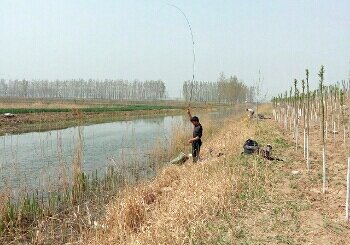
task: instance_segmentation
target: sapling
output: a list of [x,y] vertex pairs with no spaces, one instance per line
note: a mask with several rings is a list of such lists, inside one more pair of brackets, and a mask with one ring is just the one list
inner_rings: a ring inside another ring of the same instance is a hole
[[328,139],[328,87],[324,86],[323,89],[323,93],[324,101],[323,99],[324,107],[324,111],[325,117],[324,115],[325,121],[325,138]]
[[326,191],[326,168],[325,149],[325,117],[324,98],[324,94],[323,96],[324,90],[324,84],[323,86],[324,80],[324,67],[322,64],[319,74],[320,82],[319,86],[320,92],[320,99],[321,119],[321,125],[322,145],[322,149],[323,169],[323,188],[322,188],[324,195]]
[[296,152],[298,148],[298,120],[299,116],[298,107],[298,96],[297,83],[297,79],[294,79],[294,132]]
[[[261,72],[259,68],[259,74],[258,83],[256,85],[256,112],[257,114],[258,116],[259,109],[259,103],[260,89],[262,88],[260,88],[262,80],[261,82]],[[259,118],[257,115],[256,119],[257,119],[257,124],[259,120]]]
[[309,130],[310,112],[310,101],[309,84],[309,71],[310,70],[306,69],[306,80],[307,98],[307,111],[306,115],[307,115],[306,121],[307,119],[306,126],[306,162],[308,172],[310,170],[309,157]]
[[316,103],[319,101],[316,101],[316,96],[317,92],[316,89],[313,93],[313,100],[312,98],[313,102],[313,108],[314,122],[317,122],[318,118],[317,114],[318,106],[319,103]]
[[285,91],[284,100],[285,107],[284,116],[284,127],[287,131],[288,127],[288,93],[289,92]]
[[350,209],[349,211],[350,199],[350,157],[348,157],[347,162],[347,182],[346,199],[345,216],[345,220],[348,221],[349,221],[349,213]]
[[319,113],[316,112],[319,111],[320,106],[320,102],[321,101],[317,100],[316,99],[318,92],[319,91],[314,91],[313,97],[315,98],[313,98],[314,102],[314,107],[315,115],[314,113],[315,117],[315,121],[316,123],[319,119]]
[[306,131],[305,116],[306,118],[305,111],[305,103],[304,99],[305,95],[304,96],[305,90],[305,82],[303,78],[302,83],[302,92],[301,96],[302,106],[303,125],[304,130],[303,131],[303,147],[304,159],[306,159]]
[[346,129],[344,115],[344,93],[342,88],[340,91],[340,104],[341,118],[341,122],[343,125],[343,136],[345,151],[346,149]]
[[[345,150],[347,154],[347,161],[348,165],[347,172],[347,183],[346,198],[345,217],[346,221],[349,221],[350,203],[350,146],[349,144],[345,144],[345,137],[348,135],[344,134],[344,140]],[[349,82],[346,86],[346,92],[348,103],[349,101],[348,106],[350,106],[349,93],[350,91],[349,86]],[[350,129],[350,115],[347,115],[348,119],[348,129]],[[344,121],[344,132],[345,130],[345,119]],[[343,87],[345,87],[344,84]],[[350,78],[349,81],[350,83]]]
[[[292,98],[293,87],[290,88],[289,104],[288,108],[290,108],[292,106],[293,96]],[[293,114],[292,116],[293,112],[293,109],[289,114],[290,114],[289,116],[291,117],[289,118],[290,124],[290,131],[292,131],[292,120]],[[294,134],[293,135],[294,137]]]

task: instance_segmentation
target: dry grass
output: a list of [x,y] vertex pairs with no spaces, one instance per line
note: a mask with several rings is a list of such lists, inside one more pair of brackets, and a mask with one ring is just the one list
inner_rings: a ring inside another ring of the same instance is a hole
[[[136,187],[126,189],[109,205],[106,218],[103,222],[106,229],[99,230],[87,239],[91,244],[176,244],[189,243],[207,233],[197,233],[195,229],[212,220],[216,219],[217,215],[231,209],[230,201],[235,192],[241,187],[240,180],[241,173],[234,171],[239,171],[226,162],[231,155],[237,155],[241,149],[241,142],[252,134],[246,120],[225,122],[225,130],[229,130],[230,134],[222,130],[209,142],[205,142],[202,152],[203,161],[198,164],[187,163],[182,166],[167,166],[152,182],[140,184]],[[218,158],[209,156],[209,147],[213,150],[214,155],[219,152],[224,153],[224,156]]]
[[[275,123],[270,120],[255,122],[242,119],[226,121],[222,129],[203,148],[205,160],[198,164],[188,163],[182,166],[167,166],[153,181],[126,189],[108,205],[106,217],[100,221],[103,227],[91,231],[83,238],[83,243],[94,244],[347,244],[350,238],[350,226],[343,221],[345,180],[344,165],[339,171],[334,170],[342,165],[330,165],[330,191],[325,197],[321,193],[321,179],[319,175],[321,169],[320,156],[316,149],[312,151],[312,172],[306,173],[302,150],[296,153],[290,133],[283,130]],[[242,144],[247,137],[256,138],[260,144],[271,143],[274,148],[274,154],[285,160],[284,162],[268,161],[259,157],[240,155]],[[214,157],[219,152],[225,153],[221,158]],[[209,148],[213,149],[212,158],[208,153]],[[292,174],[292,170],[298,170],[299,174]]]
[[[225,199],[229,196],[231,190],[230,185],[230,178],[223,178],[226,169],[222,168],[221,171],[211,172],[209,168],[202,167],[201,171],[192,169],[191,166],[187,166],[181,171],[175,167],[169,168],[151,185],[137,188],[133,191],[127,191],[124,195],[123,201],[118,202],[109,209],[109,214],[107,221],[107,225],[112,232],[105,243],[135,243],[150,244],[156,241],[163,244],[173,241],[175,243],[189,242],[191,238],[189,230],[189,225],[195,225],[208,219],[224,208],[227,203]],[[180,178],[184,171],[194,171],[186,178]],[[217,193],[213,196],[207,197],[207,193]],[[218,183],[214,182],[220,177],[222,180]],[[96,243],[102,243],[99,238]],[[193,195],[189,195],[192,191]],[[152,198],[150,202],[150,195]]]
[[[240,230],[237,241],[253,244],[276,244],[280,243],[289,244],[348,244],[350,237],[350,225],[344,221],[345,208],[346,160],[341,134],[336,139],[336,148],[333,143],[333,136],[327,140],[327,156],[329,176],[328,191],[326,195],[322,195],[322,156],[320,144],[320,137],[318,125],[314,126],[311,131],[310,142],[311,171],[307,173],[302,147],[296,152],[292,133],[283,129],[273,121],[268,124],[262,124],[267,128],[261,128],[260,135],[261,139],[270,140],[275,147],[276,153],[286,161],[282,163],[271,165],[267,172],[273,173],[267,183],[269,187],[265,189],[266,193],[265,198],[250,199],[246,208],[242,213],[242,217],[234,224],[239,224]],[[293,174],[292,171],[298,171],[298,174]],[[302,145],[302,136],[299,144]]]
[[34,101],[28,100],[30,101],[24,101],[18,100],[20,101],[0,101],[0,108],[29,108],[33,109],[50,108],[68,109],[77,108],[84,108],[87,106],[83,104],[78,104],[74,103],[74,101],[61,102],[57,101],[51,101],[53,102],[41,100]]
[[[202,121],[206,135],[213,133],[211,137],[206,137],[201,153],[203,161],[194,165],[189,161],[181,166],[170,165],[162,168],[153,180],[124,188],[107,206],[105,215],[91,224],[83,227],[67,225],[78,234],[83,233],[78,242],[74,236],[69,241],[82,244],[347,244],[350,238],[350,225],[344,222],[344,216],[346,165],[341,134],[336,140],[341,147],[333,147],[332,136],[328,142],[329,182],[327,195],[322,195],[321,156],[316,125],[313,129],[310,140],[311,146],[311,171],[307,173],[301,147],[297,153],[290,132],[284,130],[272,120],[250,121],[245,117],[240,119],[232,118],[223,122]],[[257,156],[241,156],[242,144],[248,138],[256,139],[260,144],[272,143],[274,155],[285,160],[284,162],[268,161]],[[182,143],[188,136],[189,131],[185,130],[174,135],[171,145],[183,150],[190,149]],[[78,209],[74,213],[87,224],[86,213]],[[37,243],[42,245],[44,240],[37,238]],[[154,153],[163,151],[161,147]],[[293,175],[294,169],[300,172]],[[216,157],[220,152],[224,155]]]

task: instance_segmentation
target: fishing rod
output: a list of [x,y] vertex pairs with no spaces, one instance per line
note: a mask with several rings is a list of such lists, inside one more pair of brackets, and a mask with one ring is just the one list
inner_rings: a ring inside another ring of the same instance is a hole
[[177,6],[173,4],[168,3],[167,5],[168,5],[176,9],[183,15],[187,22],[190,32],[192,40],[193,58],[193,71],[191,84],[190,95],[188,106],[190,108],[192,98],[193,90],[193,85],[195,78],[195,64],[196,60],[195,55],[195,45],[194,38],[192,30],[192,28],[188,19],[185,13]]

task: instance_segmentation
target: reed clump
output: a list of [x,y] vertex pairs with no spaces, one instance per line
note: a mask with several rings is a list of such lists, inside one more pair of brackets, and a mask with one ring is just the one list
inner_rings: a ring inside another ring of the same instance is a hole
[[[146,179],[140,177],[140,172],[146,166],[142,166],[137,162],[127,162],[127,167],[123,168],[121,163],[115,162],[104,171],[99,170],[88,174],[82,171],[82,164],[84,160],[83,151],[83,135],[82,128],[79,128],[71,167],[62,170],[59,177],[62,181],[49,190],[27,190],[20,193],[15,197],[10,193],[4,193],[3,202],[0,207],[0,243],[6,243],[15,241],[19,243],[52,243],[57,241],[61,243],[76,242],[80,234],[90,230],[94,231],[107,226],[99,223],[100,217],[106,212],[106,205],[113,197],[122,195],[120,191]],[[162,170],[168,161],[180,151],[190,152],[190,145],[186,143],[191,134],[191,126],[187,119],[184,123],[173,128],[174,134],[169,140],[168,145],[162,144],[157,144],[150,154],[148,162],[153,167],[154,173],[162,172],[162,179],[150,187],[142,188],[140,198],[131,197],[127,200],[123,210],[124,216],[122,217],[124,228],[130,231],[138,231],[146,219],[146,213],[143,204],[152,205],[159,202],[160,198],[174,182],[178,180],[179,176],[176,167]],[[202,118],[206,128],[212,132],[216,130],[214,126],[209,120]],[[182,131],[178,130],[179,126],[186,128]],[[77,115],[82,111],[76,108]]]
[[[21,191],[14,196],[11,191],[1,193],[0,214],[0,243],[4,244],[9,242],[26,243],[51,243],[55,241],[63,242],[75,241],[78,234],[87,229],[93,226],[98,216],[103,213],[105,204],[110,200],[110,197],[116,194],[120,188],[125,185],[127,180],[125,173],[115,170],[113,165],[108,167],[105,174],[101,174],[97,170],[91,174],[87,174],[82,171],[83,153],[83,143],[82,128],[79,128],[72,164],[72,176],[65,176],[63,183],[58,183],[53,189],[41,189]],[[65,170],[62,174],[69,174]]]
[[[181,152],[187,154],[191,153],[191,146],[188,142],[188,139],[192,137],[193,126],[186,117],[185,121],[178,122],[172,126],[171,131],[171,137],[165,142],[160,137],[154,147],[150,150],[151,167],[156,171],[163,168],[171,159],[175,157]],[[204,145],[210,145],[210,142],[215,134],[219,129],[219,125],[213,120],[208,116],[202,116],[200,120],[202,125],[204,128],[204,134],[202,140]]]
[[[100,221],[105,228],[89,234],[84,237],[84,242],[94,244],[178,244],[189,243],[198,239],[209,230],[202,230],[203,225],[216,219],[221,214],[232,211],[232,200],[236,192],[241,192],[246,187],[241,178],[244,171],[242,167],[240,157],[241,145],[245,138],[254,136],[256,130],[249,123],[244,120],[231,121],[224,122],[225,127],[217,130],[205,143],[201,152],[203,159],[201,163],[193,164],[189,161],[181,166],[165,166],[152,181],[141,183],[134,187],[126,188],[108,205],[105,218]],[[209,155],[209,149],[213,152],[222,152],[224,156],[218,157]],[[249,184],[257,185],[258,180],[253,184],[248,177]],[[256,167],[252,175],[258,176]]]

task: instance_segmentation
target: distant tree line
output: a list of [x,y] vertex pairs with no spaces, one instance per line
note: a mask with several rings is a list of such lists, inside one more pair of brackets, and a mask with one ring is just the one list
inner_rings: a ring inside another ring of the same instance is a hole
[[194,81],[192,84],[192,81],[185,81],[183,84],[183,88],[182,92],[185,100],[189,100],[191,96],[191,89],[192,91],[192,101],[206,102],[233,103],[248,101],[250,102],[254,101],[255,88],[246,85],[235,76],[231,76],[227,78],[223,75],[225,74],[221,74],[216,82],[208,81]]
[[164,99],[166,96],[166,88],[164,82],[160,80],[140,81],[134,80],[136,81],[131,82],[124,80],[85,80],[81,79],[77,80],[57,80],[53,81],[43,80],[11,80],[7,81],[1,78],[0,83],[0,97],[12,97],[35,98],[63,98],[86,99],[96,99],[119,100],[153,100]]

